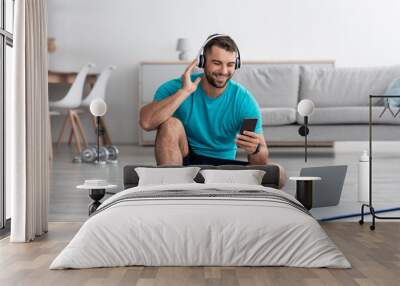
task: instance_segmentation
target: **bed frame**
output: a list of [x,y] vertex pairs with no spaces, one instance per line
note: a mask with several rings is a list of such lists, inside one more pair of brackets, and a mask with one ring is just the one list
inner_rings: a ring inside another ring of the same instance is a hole
[[[279,167],[275,165],[252,165],[248,166],[228,165],[215,166],[207,165],[193,165],[201,168],[202,169],[209,169],[232,170],[247,170],[251,169],[262,170],[267,171],[262,180],[262,185],[266,187],[270,187],[274,188],[279,189]],[[128,165],[124,167],[124,173],[123,177],[124,189],[135,187],[138,186],[139,178],[135,170],[136,167],[155,167],[157,166],[145,165]],[[204,179],[200,173],[193,179],[198,183],[204,183]],[[176,167],[178,166],[160,166],[157,168],[165,168]]]

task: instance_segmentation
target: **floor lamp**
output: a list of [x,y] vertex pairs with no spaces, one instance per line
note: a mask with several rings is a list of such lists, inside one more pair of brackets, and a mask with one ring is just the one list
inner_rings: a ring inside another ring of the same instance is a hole
[[90,111],[92,115],[96,117],[96,125],[97,145],[97,158],[95,162],[96,164],[105,163],[107,162],[101,162],[100,159],[99,155],[100,155],[99,149],[100,149],[99,145],[100,137],[104,132],[103,128],[100,127],[100,117],[105,115],[103,114],[105,114],[107,110],[107,106],[104,100],[102,99],[95,99],[91,102],[90,107]]
[[309,134],[308,123],[308,117],[312,114],[314,109],[314,102],[308,99],[304,99],[299,102],[298,107],[297,109],[299,114],[304,117],[304,124],[300,127],[298,131],[300,135],[305,137],[305,162],[307,162],[307,135]]

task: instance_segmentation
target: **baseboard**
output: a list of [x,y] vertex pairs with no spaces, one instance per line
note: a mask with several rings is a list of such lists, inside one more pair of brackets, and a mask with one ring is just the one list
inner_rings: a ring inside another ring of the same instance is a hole
[[[303,147],[305,146],[305,142],[303,141],[267,141],[268,148],[269,147]],[[308,147],[312,147],[313,148],[317,147],[324,148],[333,148],[334,146],[334,141],[308,141],[307,144]]]
[[[268,148],[269,147],[304,147],[305,145],[304,141],[267,141]],[[321,148],[333,148],[334,146],[334,141],[308,141],[307,144],[308,147],[316,148],[320,147]],[[146,147],[150,146],[154,146],[154,142],[152,141],[142,141],[140,145]]]

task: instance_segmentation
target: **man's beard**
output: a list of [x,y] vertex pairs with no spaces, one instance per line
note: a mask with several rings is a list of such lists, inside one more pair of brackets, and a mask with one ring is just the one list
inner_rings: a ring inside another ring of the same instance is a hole
[[[234,74],[226,74],[226,75],[218,73],[209,73],[205,72],[205,76],[209,84],[216,88],[225,88],[226,85],[233,75]],[[223,82],[217,80],[218,75],[219,76],[225,76],[226,80]]]

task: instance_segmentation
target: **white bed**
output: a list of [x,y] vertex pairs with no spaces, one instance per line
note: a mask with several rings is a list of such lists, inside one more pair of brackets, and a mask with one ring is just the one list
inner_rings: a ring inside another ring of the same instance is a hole
[[[203,184],[194,183],[152,186],[141,186],[125,190],[109,198],[99,207],[98,211],[87,220],[72,240],[50,265],[50,269],[108,267],[134,265],[159,266],[276,266],[349,268],[352,266],[313,217],[291,196],[279,190],[262,186],[231,184]],[[164,195],[171,192],[172,196]]]

